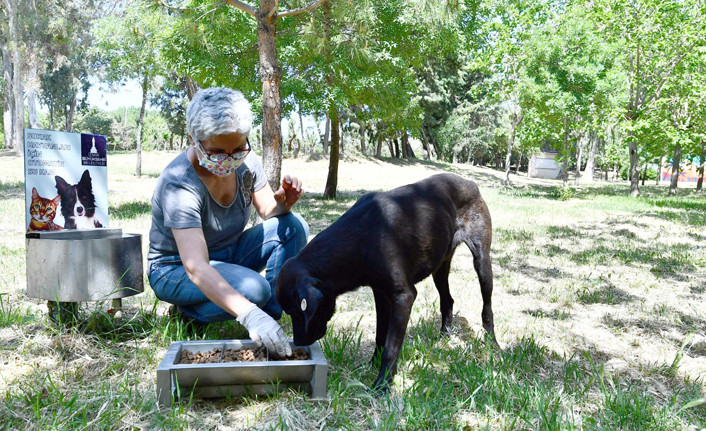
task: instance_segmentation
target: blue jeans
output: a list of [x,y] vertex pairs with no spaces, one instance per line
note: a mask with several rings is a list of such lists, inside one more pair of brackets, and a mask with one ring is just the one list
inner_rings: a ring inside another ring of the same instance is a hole
[[[209,254],[210,263],[232,287],[275,319],[281,318],[282,310],[275,297],[276,279],[285,261],[297,254],[307,243],[309,229],[307,224],[299,214],[290,213],[271,218],[244,231],[235,245]],[[177,305],[182,312],[188,316],[202,322],[211,322],[235,319],[233,316],[209,300],[201,290],[189,279],[178,255],[155,259],[150,262],[149,281],[156,296],[161,300]],[[266,269],[266,274],[263,278],[259,272]]]

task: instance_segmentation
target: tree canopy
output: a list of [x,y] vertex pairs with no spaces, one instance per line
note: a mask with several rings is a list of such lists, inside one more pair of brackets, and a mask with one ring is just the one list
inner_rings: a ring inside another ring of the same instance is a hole
[[84,96],[93,78],[115,84],[138,79],[143,90],[142,112],[131,132],[139,154],[147,101],[161,111],[167,128],[163,140],[184,139],[184,104],[197,88],[220,85],[239,89],[252,101],[264,158],[277,181],[282,153],[281,118],[296,117],[326,118],[332,134],[316,137],[331,160],[326,196],[335,197],[336,164],[343,144],[355,134],[360,153],[414,158],[413,139],[424,157],[505,168],[507,181],[511,166],[525,167],[532,152],[548,148],[559,150],[565,173],[575,168],[577,181],[584,165],[589,176],[595,167],[626,172],[632,194],[639,193],[638,181],[648,165],[666,161],[679,171],[679,159],[691,164],[702,164],[706,115],[703,65],[706,55],[706,6],[699,0],[597,0],[589,3],[566,0],[364,0],[352,2],[347,0],[124,0],[106,5],[89,0],[6,0],[2,6],[2,48],[4,69],[5,147],[18,148],[16,130],[23,125],[22,111],[27,107],[31,124],[37,95],[50,114],[44,127],[71,129],[76,111],[88,110]]

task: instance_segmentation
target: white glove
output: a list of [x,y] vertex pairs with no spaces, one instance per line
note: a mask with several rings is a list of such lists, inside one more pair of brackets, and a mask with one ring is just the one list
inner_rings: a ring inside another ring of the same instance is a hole
[[237,321],[247,329],[252,340],[259,346],[263,344],[271,354],[275,353],[281,357],[291,356],[292,352],[291,346],[285,336],[284,332],[274,319],[273,319],[258,307],[254,303],[246,311],[237,317]]

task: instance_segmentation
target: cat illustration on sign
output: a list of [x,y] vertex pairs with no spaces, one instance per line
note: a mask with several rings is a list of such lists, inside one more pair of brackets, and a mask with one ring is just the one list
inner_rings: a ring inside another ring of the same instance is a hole
[[62,230],[63,228],[53,222],[56,215],[60,200],[60,196],[58,195],[52,199],[48,199],[40,196],[36,188],[33,186],[32,193],[32,199],[29,213],[31,217],[27,232],[36,231],[49,231]]
[[79,182],[75,185],[71,185],[60,176],[55,176],[57,190],[61,199],[61,212],[64,218],[64,228],[69,229],[90,229],[104,227],[95,216],[95,198],[92,189],[92,184],[89,171],[85,170]]

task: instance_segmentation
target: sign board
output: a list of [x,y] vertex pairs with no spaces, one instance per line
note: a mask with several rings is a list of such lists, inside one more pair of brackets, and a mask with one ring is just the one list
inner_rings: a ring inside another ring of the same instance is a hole
[[87,229],[108,227],[107,146],[106,137],[102,135],[76,133],[24,128],[25,191],[26,225],[28,231],[48,231],[68,229]]

